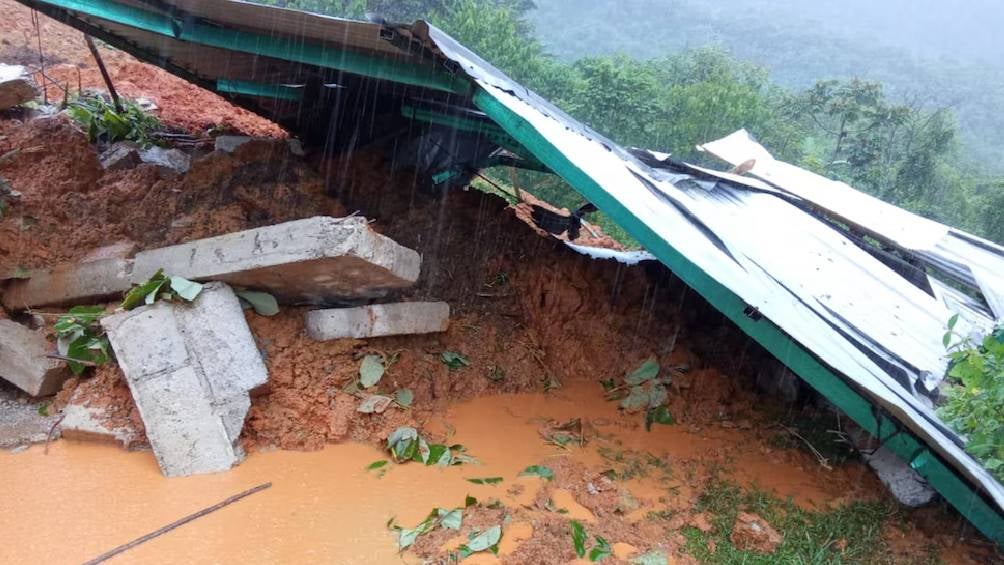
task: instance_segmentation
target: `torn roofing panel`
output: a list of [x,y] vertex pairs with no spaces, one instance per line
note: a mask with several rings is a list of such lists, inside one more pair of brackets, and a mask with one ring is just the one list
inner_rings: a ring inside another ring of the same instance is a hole
[[[403,117],[404,104],[449,105],[493,122],[516,144],[560,176],[611,217],[701,295],[861,425],[880,437],[990,537],[1004,541],[1004,488],[960,447],[963,442],[936,418],[929,397],[944,373],[942,334],[950,313],[944,302],[929,295],[831,225],[807,211],[800,201],[828,197],[825,189],[815,186],[802,197],[796,188],[815,180],[781,165],[786,185],[767,178],[749,179],[675,162],[665,154],[629,152],[568,116],[552,104],[513,81],[441,31],[425,23],[390,27],[321,17],[226,0],[209,3],[181,0],[152,2],[100,0],[20,0],[81,29],[100,33],[122,48],[202,86],[239,85],[231,99],[322,145],[352,148],[363,136],[372,141],[412,123]],[[870,209],[854,223],[876,222],[884,216],[896,219],[888,238],[928,251],[950,268],[977,256],[979,275],[962,264],[970,279],[998,277],[993,244],[976,256],[977,245],[956,232],[880,202],[850,195],[828,204],[852,214],[858,205]],[[303,84],[303,95],[293,100],[274,96],[273,86]],[[221,65],[217,57],[232,57],[241,64]]]
[[926,264],[939,270],[947,277],[981,292],[998,320],[1004,320],[1004,247],[956,229],[924,218],[857,190],[844,183],[829,179],[776,159],[743,129],[724,138],[698,146],[703,150],[735,166],[752,159],[755,163],[751,171],[754,175],[791,194],[822,208],[837,217],[883,240],[891,242],[913,253]]

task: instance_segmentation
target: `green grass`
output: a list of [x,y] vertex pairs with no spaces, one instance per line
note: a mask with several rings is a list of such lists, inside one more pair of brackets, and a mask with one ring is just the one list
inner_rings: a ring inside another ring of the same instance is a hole
[[[883,525],[899,516],[895,507],[888,502],[854,502],[829,511],[808,511],[800,508],[790,501],[783,501],[762,491],[745,491],[731,483],[716,480],[711,482],[699,499],[698,510],[709,512],[714,529],[706,534],[691,526],[682,530],[687,541],[686,551],[704,563],[729,564],[878,563],[895,563],[896,559],[884,541],[881,534]],[[739,510],[754,513],[763,518],[785,538],[774,554],[767,555],[737,550],[729,540]],[[714,540],[716,547],[714,554],[708,549],[708,542]],[[937,557],[933,556],[927,562],[937,562]]]

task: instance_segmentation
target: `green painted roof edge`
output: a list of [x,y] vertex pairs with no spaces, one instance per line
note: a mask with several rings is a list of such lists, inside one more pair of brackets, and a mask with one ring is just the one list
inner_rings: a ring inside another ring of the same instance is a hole
[[875,410],[873,404],[851,387],[828,367],[767,318],[755,321],[743,313],[747,306],[740,297],[709,275],[659,236],[589,175],[578,167],[527,121],[479,86],[472,97],[475,104],[543,163],[604,212],[652,253],[676,275],[755,340],[863,428],[876,437],[885,440],[884,445],[909,464],[982,533],[999,545],[1004,545],[1004,517],[939,457],[931,451],[912,433],[887,416]]
[[452,75],[434,65],[417,65],[413,62],[389,60],[385,58],[342,49],[334,49],[305,41],[240,31],[169,17],[147,10],[118,3],[112,0],[36,0],[42,3],[123,25],[197,44],[320,66],[381,80],[385,80],[457,94],[470,93],[470,84],[464,77]]

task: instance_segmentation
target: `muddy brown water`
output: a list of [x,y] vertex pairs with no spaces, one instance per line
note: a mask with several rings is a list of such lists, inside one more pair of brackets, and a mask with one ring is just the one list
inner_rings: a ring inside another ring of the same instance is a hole
[[[0,513],[0,563],[71,563],[83,561],[267,480],[273,487],[167,533],[116,558],[120,562],[197,563],[241,562],[246,563],[285,562],[387,563],[400,561],[393,535],[385,526],[391,516],[406,527],[416,525],[434,507],[462,507],[468,493],[482,500],[497,497],[509,508],[531,505],[543,483],[538,477],[517,477],[527,465],[546,464],[563,455],[597,470],[606,464],[599,450],[606,444],[625,452],[636,449],[682,461],[729,446],[738,464],[737,481],[762,485],[807,506],[839,502],[847,489],[823,477],[814,469],[772,460],[734,429],[708,428],[698,433],[679,426],[661,426],[647,434],[639,424],[640,417],[619,414],[614,403],[604,401],[596,383],[576,383],[549,394],[514,394],[483,397],[456,404],[426,427],[451,435],[450,441],[463,444],[480,463],[448,468],[425,467],[417,464],[393,465],[382,477],[364,467],[386,456],[376,446],[345,443],[314,452],[277,451],[254,454],[229,473],[166,480],[150,452],[127,452],[112,446],[64,441],[50,445],[48,455],[40,445],[20,453],[0,452],[0,484],[7,485]],[[585,418],[598,437],[585,446],[563,449],[542,440],[541,422],[572,419]],[[675,504],[667,495],[666,478],[636,478],[625,483],[642,506],[629,519],[642,519],[647,511]],[[559,488],[551,495],[552,504],[589,523],[597,519],[568,489]],[[505,526],[501,554],[506,555],[534,532],[531,523],[515,520]],[[672,490],[680,503],[691,504],[693,492],[682,476],[674,476]],[[503,476],[502,485],[474,485],[466,478]],[[508,492],[513,483],[525,485],[519,493]],[[480,555],[478,561],[494,561]]]

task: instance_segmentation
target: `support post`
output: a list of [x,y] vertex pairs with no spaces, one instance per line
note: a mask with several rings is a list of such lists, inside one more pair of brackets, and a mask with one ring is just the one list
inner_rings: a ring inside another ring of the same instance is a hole
[[115,89],[110,76],[105,66],[102,58],[93,40],[90,35],[84,34],[85,41],[91,53],[95,60],[112,99],[117,112],[122,112],[123,110],[119,97]]

